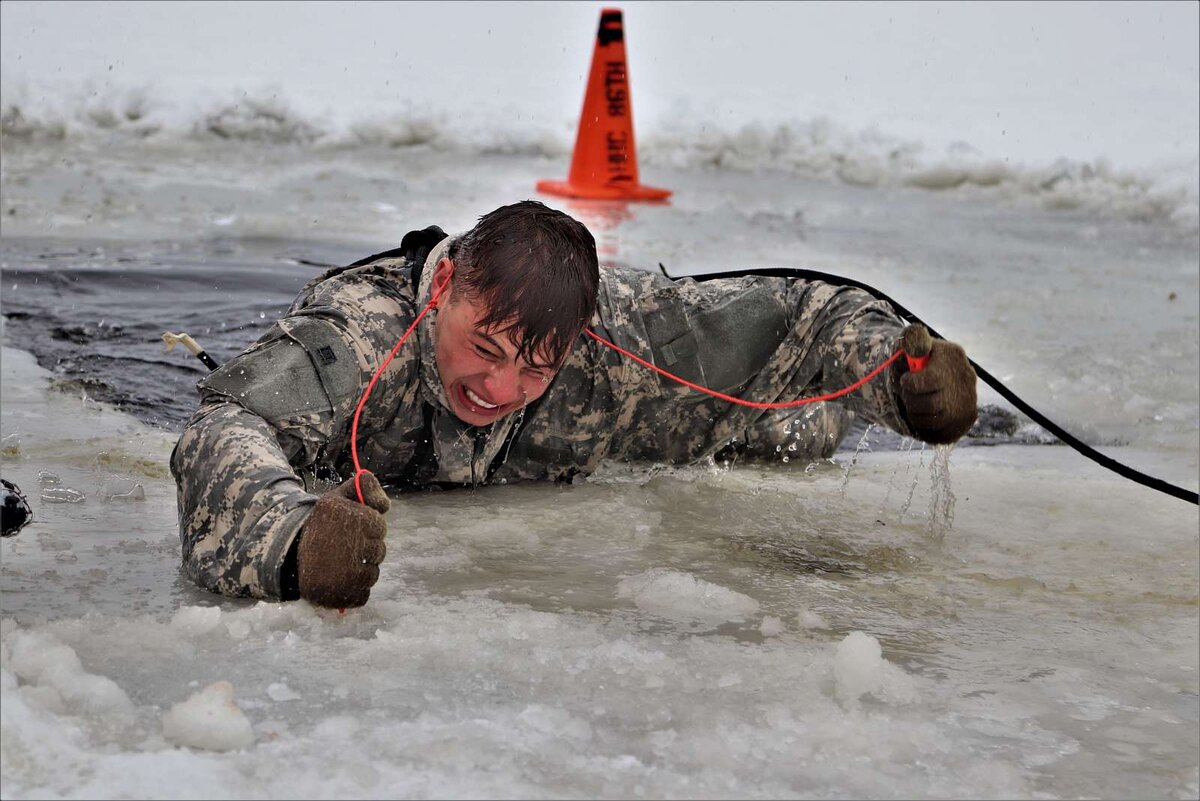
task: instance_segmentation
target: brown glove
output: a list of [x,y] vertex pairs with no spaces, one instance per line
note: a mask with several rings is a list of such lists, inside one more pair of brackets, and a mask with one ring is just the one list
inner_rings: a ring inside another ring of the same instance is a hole
[[976,375],[962,347],[952,342],[932,339],[923,325],[915,324],[905,329],[901,345],[906,354],[917,357],[928,355],[927,365],[918,372],[905,372],[900,379],[900,394],[906,417],[916,438],[932,444],[946,444],[954,442],[967,433],[977,418]]
[[359,607],[365,604],[379,575],[379,565],[385,554],[386,523],[383,515],[390,508],[390,502],[374,475],[365,472],[360,479],[365,505],[358,502],[354,479],[350,479],[319,498],[300,534],[296,563],[300,596],[316,605],[333,608]]

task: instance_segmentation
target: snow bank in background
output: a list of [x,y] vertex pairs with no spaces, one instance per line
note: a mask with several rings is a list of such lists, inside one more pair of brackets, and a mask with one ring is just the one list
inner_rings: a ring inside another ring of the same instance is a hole
[[733,130],[715,130],[711,126],[669,134],[653,134],[639,141],[639,150],[648,164],[660,164],[681,169],[703,166],[749,172],[778,171],[823,177],[862,187],[907,186],[934,191],[958,191],[966,195],[990,194],[1015,201],[1028,200],[1048,209],[1085,209],[1137,221],[1168,220],[1184,231],[1194,231],[1200,223],[1198,166],[1200,157],[1161,163],[1156,169],[1129,170],[1105,160],[1083,161],[1062,157],[1047,163],[1009,161],[990,157],[961,142],[939,154],[919,142],[902,140],[874,130],[853,131],[824,118],[770,126],[752,122]]
[[[1200,155],[1158,162],[1154,168],[1126,169],[1105,159],[1083,161],[1063,156],[1046,163],[1010,161],[988,156],[960,141],[943,152],[872,129],[855,131],[826,118],[765,124],[761,122],[729,123],[672,120],[669,130],[650,130],[639,135],[638,154],[643,166],[688,169],[706,168],[746,172],[773,171],[820,177],[862,187],[908,186],[934,191],[956,191],[969,195],[984,193],[1015,201],[1025,200],[1050,209],[1084,209],[1138,221],[1169,221],[1188,233],[1200,227]],[[426,147],[467,157],[488,154],[509,154],[569,159],[575,133],[488,110],[455,114],[448,110],[416,110],[344,120],[300,112],[278,92],[244,93],[223,101],[193,101],[193,106],[161,99],[150,89],[109,86],[84,88],[56,94],[18,83],[5,88],[0,125],[6,148],[64,142],[89,149],[103,149],[117,142],[142,142],[181,155],[189,147],[223,143],[294,147],[327,154],[364,150]]]
[[297,109],[281,91],[238,92],[224,99],[169,99],[151,88],[92,84],[55,91],[18,80],[5,85],[3,104],[0,108],[0,128],[7,145],[64,142],[101,146],[112,139],[182,146],[191,141],[214,142],[246,142],[272,146],[293,145],[333,151],[360,148],[403,148],[425,145],[462,154],[508,153],[559,157],[570,153],[574,136],[569,132],[536,127],[527,120],[508,120],[483,110],[467,120],[447,109],[396,110],[343,119]]

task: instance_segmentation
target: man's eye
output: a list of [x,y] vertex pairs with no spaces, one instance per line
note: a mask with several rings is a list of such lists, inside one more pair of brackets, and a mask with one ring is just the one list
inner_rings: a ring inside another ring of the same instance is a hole
[[476,343],[472,346],[476,352],[485,358],[494,359],[496,358],[496,354],[481,344]]

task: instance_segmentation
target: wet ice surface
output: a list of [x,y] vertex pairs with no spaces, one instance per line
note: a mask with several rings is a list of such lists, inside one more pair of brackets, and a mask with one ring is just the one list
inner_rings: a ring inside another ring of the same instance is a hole
[[[863,452],[848,479],[839,464],[640,469],[616,464],[576,486],[529,485],[401,496],[389,514],[389,555],[369,605],[344,616],[307,605],[224,600],[192,588],[179,578],[172,483],[163,469],[172,438],[111,410],[43,389],[47,378],[26,353],[3,351],[3,431],[22,435],[4,454],[5,476],[28,489],[46,469],[89,496],[83,504],[37,504],[35,522],[0,547],[3,760],[6,797],[223,796],[774,797],[804,795],[871,797],[1194,797],[1197,792],[1197,512],[1119,480],[1058,447],[957,448],[951,462],[954,529],[936,538],[931,451]],[[115,475],[145,484],[145,501],[104,504],[95,494]],[[1115,447],[1116,455],[1155,462],[1155,453]]]
[[[1198,794],[1197,509],[1116,478],[1062,447],[957,447],[948,458],[875,430],[853,432],[834,463],[635,468],[618,465],[572,487],[529,485],[399,497],[389,515],[389,555],[369,606],[347,614],[210,596],[182,580],[168,454],[202,368],[186,353],[163,353],[162,330],[188,330],[221,361],[254,340],[320,268],[304,262],[345,263],[396,245],[405,231],[434,223],[462,230],[482,211],[532,194],[532,180],[563,169],[548,158],[449,155],[431,148],[319,153],[228,144],[147,159],[144,147],[84,154],[5,146],[5,236],[0,246],[6,343],[33,351],[51,374],[37,371],[27,353],[3,350],[3,470],[34,502],[35,523],[0,545],[2,771],[5,796],[563,796],[1194,797]],[[871,189],[797,177],[688,169],[645,178],[679,192],[669,207],[560,204],[593,228],[604,260],[681,273],[795,264],[871,282],[904,303],[1050,416],[1116,458],[1193,490],[1198,485],[1198,242],[1170,225],[1044,208],[992,192]],[[81,503],[41,503],[41,490],[77,490]],[[141,483],[145,500],[115,499]],[[99,402],[119,401],[138,421]]]
[[[834,463],[640,468],[617,466],[572,487],[522,486],[397,498],[383,576],[368,607],[346,614],[217,598],[182,581],[168,453],[203,369],[189,355],[163,352],[161,332],[187,330],[222,361],[256,338],[323,262],[344,263],[396,245],[405,231],[435,223],[458,231],[495,206],[532,195],[535,180],[565,176],[596,9],[579,4],[479,7],[457,31],[463,58],[442,59],[438,36],[375,41],[376,29],[443,30],[458,6],[316,5],[281,26],[271,7],[246,4],[212,16],[204,6],[4,4],[0,294],[4,343],[37,356],[4,349],[0,466],[29,496],[36,520],[0,547],[0,795],[7,797],[1198,797],[1197,510],[1115,478],[1062,447],[959,447],[949,454],[857,428]],[[770,266],[814,267],[874,284],[905,304],[1051,417],[1110,455],[1194,490],[1200,470],[1200,244],[1197,240],[1195,5],[880,7],[676,7],[634,4],[628,12],[643,181],[677,191],[668,207],[549,202],[582,218],[598,236],[602,259],[677,274]],[[194,38],[211,34],[224,44],[217,61]],[[1038,441],[1035,430],[986,441]],[[361,46],[328,48],[331,34]]]

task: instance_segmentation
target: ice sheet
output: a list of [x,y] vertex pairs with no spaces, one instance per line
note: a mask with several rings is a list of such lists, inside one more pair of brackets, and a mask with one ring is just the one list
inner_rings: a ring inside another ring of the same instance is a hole
[[47,377],[25,353],[3,350],[3,431],[20,434],[20,448],[4,455],[4,474],[28,489],[45,468],[89,493],[96,487],[95,454],[109,452],[109,468],[139,472],[148,499],[137,506],[34,504],[38,519],[17,537],[0,543],[2,742],[5,794],[14,797],[291,795],[597,797],[955,796],[1194,795],[1197,785],[1197,511],[1122,481],[1055,447],[971,448],[953,454],[954,528],[941,539],[931,535],[933,489],[928,451],[862,453],[847,482],[840,466],[694,467],[652,472],[615,465],[579,486],[534,485],[400,497],[389,515],[389,556],[370,604],[343,616],[304,604],[249,603],[206,595],[178,579],[172,482],[160,470],[171,438],[116,413],[44,391]]

